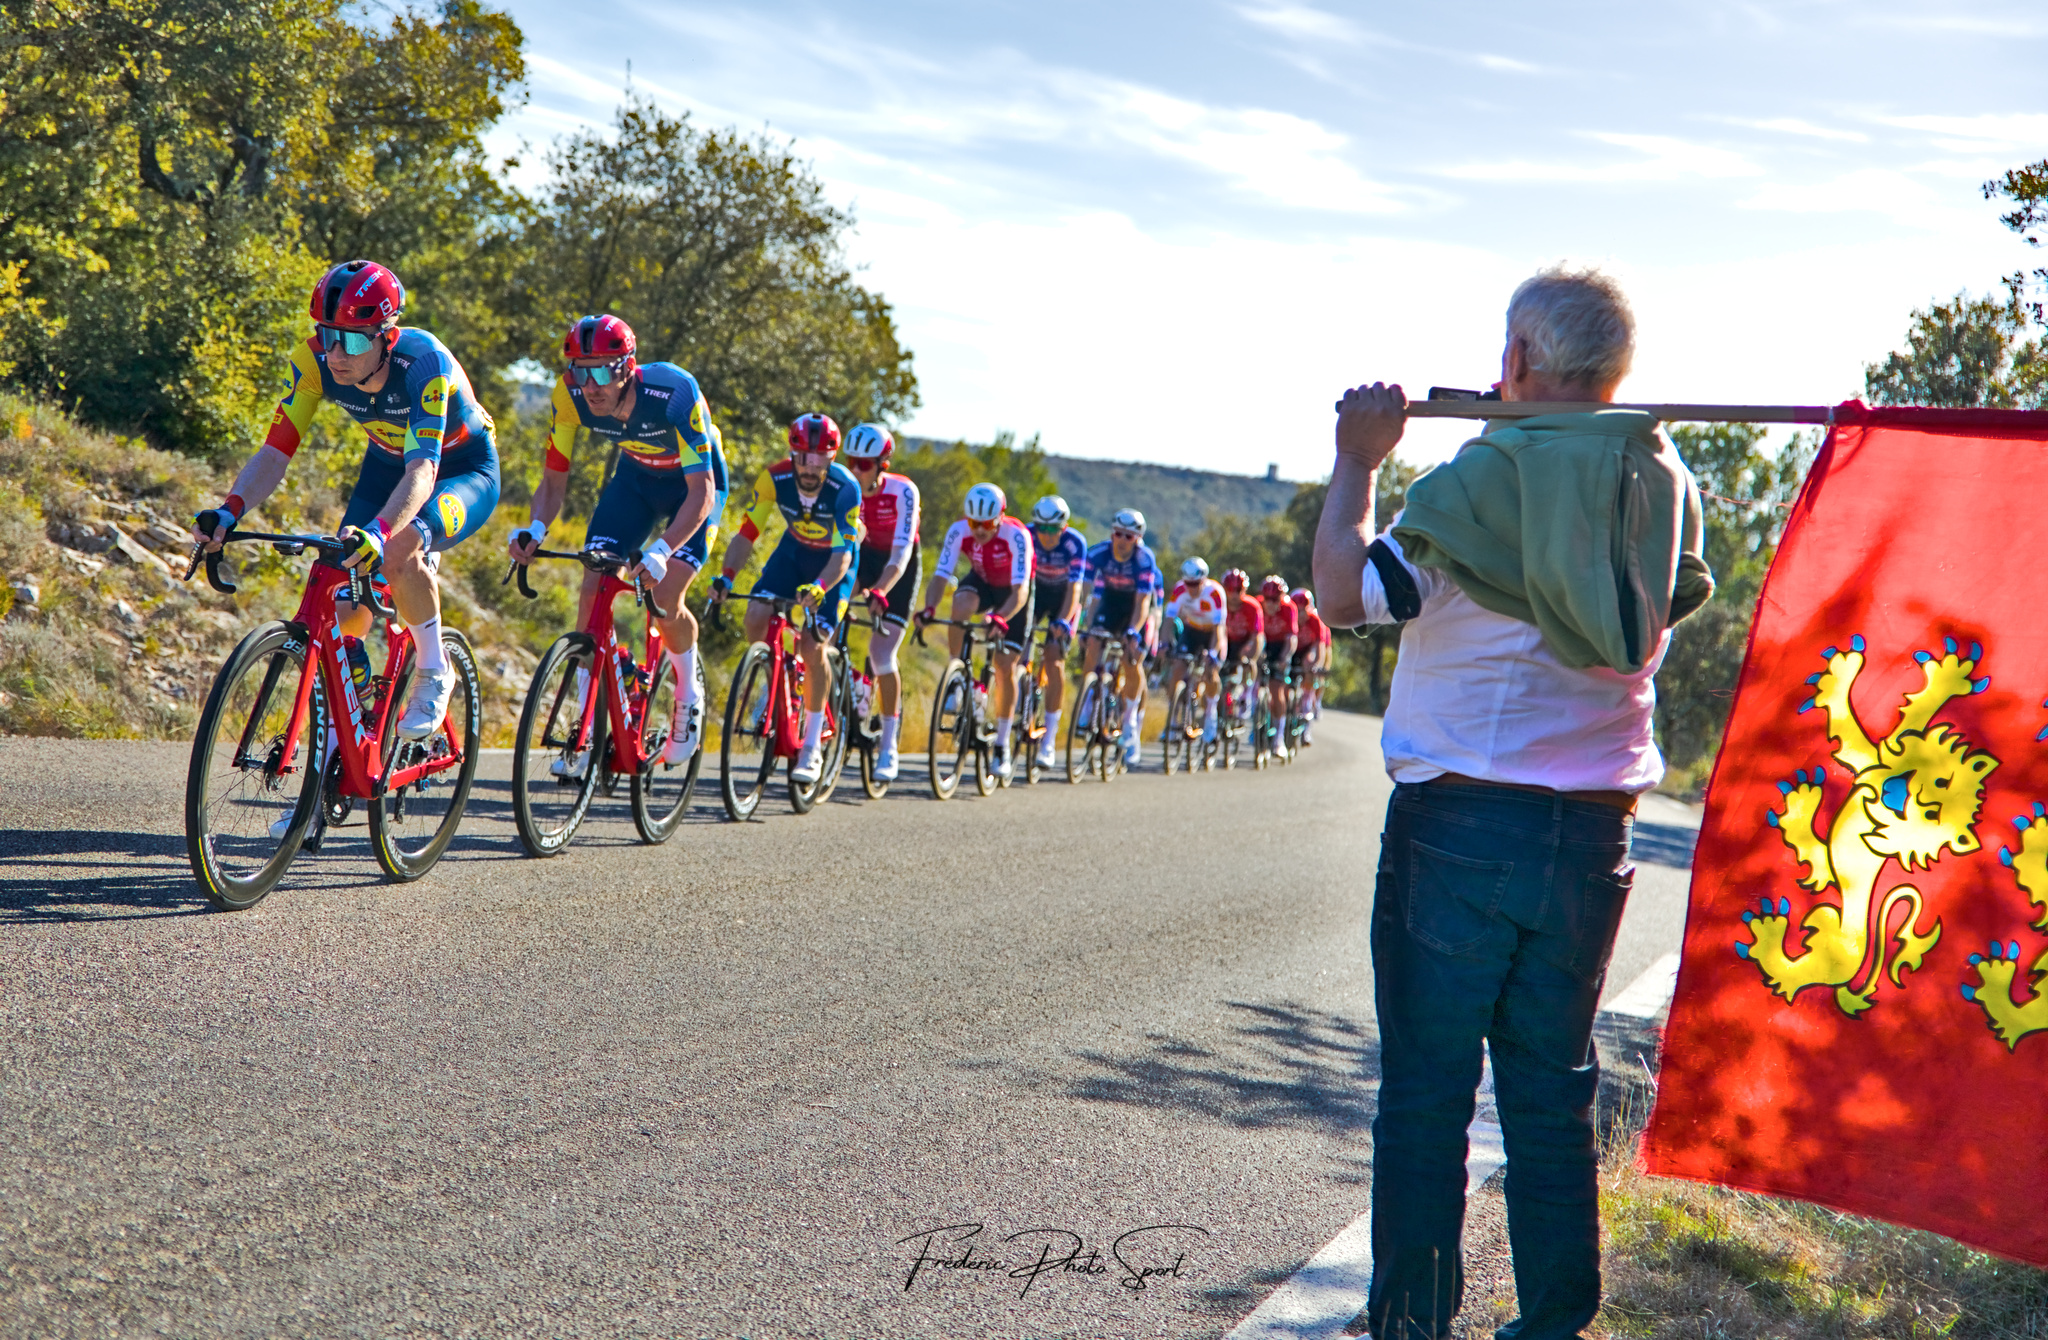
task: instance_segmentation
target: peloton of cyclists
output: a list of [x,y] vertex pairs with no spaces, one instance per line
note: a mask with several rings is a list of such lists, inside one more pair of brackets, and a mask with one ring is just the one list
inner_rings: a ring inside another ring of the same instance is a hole
[[1279,575],[1269,575],[1262,580],[1259,593],[1262,609],[1264,645],[1262,672],[1270,716],[1268,735],[1273,748],[1279,749],[1288,710],[1289,671],[1299,642],[1299,612],[1289,597],[1289,588]]
[[[1213,742],[1216,734],[1220,668],[1226,649],[1225,626],[1226,598],[1223,586],[1210,578],[1208,564],[1201,557],[1189,557],[1181,566],[1181,581],[1172,589],[1165,606],[1165,616],[1175,619],[1179,627],[1178,650],[1191,659],[1185,663],[1175,657],[1164,689],[1169,704],[1186,667],[1199,667],[1194,696],[1203,704],[1203,743]],[[1172,726],[1162,728],[1162,741]]]
[[966,630],[958,625],[982,611],[999,639],[994,656],[990,704],[995,718],[996,776],[1006,782],[1012,775],[1009,747],[1017,689],[1019,660],[1027,644],[1031,619],[1032,540],[1024,525],[1006,514],[1006,498],[998,485],[982,482],[969,489],[963,502],[963,517],[949,526],[926,592],[923,608],[914,616],[921,627],[936,617],[937,603],[946,585],[954,582],[960,561],[966,558],[970,570],[959,581],[950,610],[956,625],[947,629],[951,656],[960,658]]
[[[1225,667],[1238,669],[1241,684],[1248,681],[1256,685],[1257,659],[1263,647],[1263,605],[1249,589],[1250,579],[1244,569],[1232,568],[1220,579],[1225,598]],[[1240,700],[1244,705],[1240,709],[1249,716],[1249,701]]]
[[[1061,495],[1046,495],[1034,504],[1031,522],[1034,579],[1032,605],[1035,623],[1043,622],[1047,630],[1044,666],[1045,731],[1038,748],[1037,765],[1045,769],[1053,766],[1066,686],[1064,667],[1080,607],[1087,548],[1085,537],[1069,524],[1071,511]],[[1028,649],[1031,629],[1026,629],[1025,644]]]
[[882,735],[876,758],[875,778],[891,782],[899,774],[898,749],[901,720],[901,679],[897,659],[922,573],[919,538],[920,500],[917,486],[906,476],[886,471],[895,442],[882,424],[859,424],[844,437],[843,460],[862,489],[862,530],[855,581],[856,596],[864,595],[874,622],[868,658],[876,683],[882,720]]
[[[688,762],[702,738],[704,687],[696,652],[699,629],[683,598],[709,556],[729,490],[727,467],[707,403],[694,376],[671,362],[638,363],[636,335],[622,319],[606,314],[584,316],[571,324],[563,340],[564,371],[553,387],[543,472],[533,497],[528,524],[512,532],[507,551],[514,561],[528,563],[559,516],[566,495],[575,435],[579,426],[619,447],[619,462],[588,519],[585,550],[641,555],[633,573],[645,576],[669,617],[658,622],[677,684],[674,714],[660,762],[671,767]],[[586,570],[579,593],[577,627],[585,625],[602,581],[601,573]],[[556,776],[580,777],[589,757],[586,750],[574,759],[557,759],[550,767]],[[588,687],[589,669],[577,672],[579,704]]]
[[1140,721],[1145,685],[1144,663],[1148,628],[1161,591],[1160,575],[1155,555],[1143,542],[1145,519],[1136,509],[1124,508],[1112,518],[1110,539],[1093,546],[1088,552],[1082,578],[1090,587],[1087,645],[1084,658],[1084,677],[1094,672],[1101,658],[1106,637],[1122,637],[1127,644],[1116,687],[1122,708],[1122,735],[1125,767],[1135,767],[1141,758]]
[[824,652],[832,643],[855,578],[855,553],[861,534],[862,489],[852,474],[836,461],[842,433],[831,417],[815,412],[798,417],[788,430],[789,457],[759,472],[739,532],[729,541],[720,575],[712,581],[711,601],[721,603],[731,591],[733,578],[748,563],[756,542],[779,512],[785,529],[752,587],[744,618],[744,634],[749,642],[764,640],[773,617],[772,600],[793,600],[811,613],[798,639],[804,666],[804,719],[802,745],[788,775],[804,786],[818,780],[826,701],[831,685]]
[[[399,325],[406,297],[399,279],[382,265],[358,259],[331,267],[314,286],[308,308],[315,332],[288,358],[286,387],[262,445],[240,470],[226,499],[195,517],[194,539],[217,551],[230,530],[278,488],[320,403],[331,401],[364,426],[369,441],[337,535],[354,545],[343,566],[381,569],[400,617],[413,634],[419,673],[395,729],[401,738],[423,739],[434,732],[446,714],[456,681],[441,639],[438,556],[482,528],[498,505],[500,478],[492,418],[478,402],[465,371],[441,341],[423,329]],[[371,611],[343,600],[336,606],[346,656],[367,666],[361,641],[371,628]]]
[[1302,745],[1312,745],[1311,728],[1320,710],[1320,673],[1328,670],[1331,656],[1331,631],[1316,611],[1312,592],[1303,586],[1290,591],[1289,598],[1298,611],[1298,645],[1291,662],[1294,683],[1298,686],[1294,710],[1302,723]]

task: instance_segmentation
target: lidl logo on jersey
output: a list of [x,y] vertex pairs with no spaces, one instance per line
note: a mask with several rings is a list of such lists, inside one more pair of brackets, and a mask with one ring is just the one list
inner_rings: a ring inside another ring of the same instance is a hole
[[706,433],[705,420],[705,403],[700,397],[693,406],[689,420],[691,429],[697,434],[702,435]]
[[422,389],[420,395],[421,410],[430,415],[445,416],[447,400],[449,393],[449,380],[444,376],[437,376],[429,381]]
[[288,406],[292,404],[303,375],[302,371],[295,360],[287,364],[290,380],[281,404]]
[[813,547],[820,547],[826,544],[831,532],[829,527],[809,517],[800,517],[791,524],[790,531],[800,543]]
[[452,537],[460,534],[466,519],[466,509],[460,498],[451,493],[441,493],[436,500],[436,505],[445,535]]

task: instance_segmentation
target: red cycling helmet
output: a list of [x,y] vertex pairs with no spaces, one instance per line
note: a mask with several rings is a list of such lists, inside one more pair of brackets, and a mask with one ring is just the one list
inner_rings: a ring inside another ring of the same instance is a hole
[[1306,587],[1296,587],[1289,593],[1289,597],[1296,606],[1305,609],[1313,609],[1314,603],[1312,592]]
[[314,323],[342,329],[381,332],[397,324],[405,302],[405,292],[399,279],[387,268],[370,261],[356,260],[332,266],[313,287],[308,313]]
[[815,412],[800,416],[790,426],[788,433],[788,445],[791,452],[821,452],[829,456],[837,454],[842,439],[838,425],[829,416]]
[[1240,594],[1244,592],[1249,584],[1248,574],[1240,568],[1234,568],[1227,571],[1220,580],[1223,588],[1227,593]]
[[588,315],[571,323],[563,342],[563,356],[566,363],[581,359],[627,360],[622,372],[630,373],[635,368],[636,340],[633,330],[621,319],[611,314]]
[[1286,599],[1288,594],[1288,588],[1283,578],[1277,575],[1269,575],[1262,580],[1260,588],[1261,599],[1269,600]]

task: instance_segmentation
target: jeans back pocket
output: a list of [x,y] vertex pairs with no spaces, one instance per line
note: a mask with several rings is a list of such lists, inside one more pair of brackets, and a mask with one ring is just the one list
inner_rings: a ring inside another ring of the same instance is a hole
[[1491,929],[1514,868],[1513,862],[1470,858],[1410,840],[1406,917],[1409,930],[1419,942],[1443,954],[1460,954],[1476,946]]

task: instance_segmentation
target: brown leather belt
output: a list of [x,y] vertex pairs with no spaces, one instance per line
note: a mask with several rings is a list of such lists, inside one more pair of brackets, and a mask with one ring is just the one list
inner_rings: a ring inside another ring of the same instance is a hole
[[1441,783],[1482,788],[1504,789],[1597,804],[1631,813],[1636,809],[1639,798],[1637,794],[1618,790],[1594,790],[1562,791],[1530,784],[1521,784],[1479,779],[1456,773],[1445,773],[1424,783],[1428,785]]

